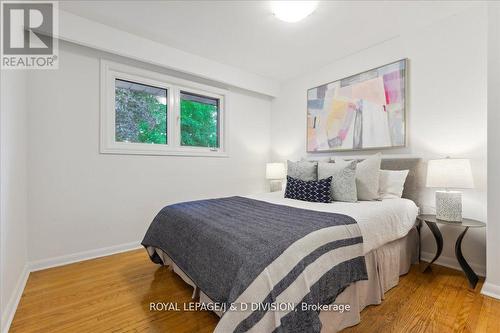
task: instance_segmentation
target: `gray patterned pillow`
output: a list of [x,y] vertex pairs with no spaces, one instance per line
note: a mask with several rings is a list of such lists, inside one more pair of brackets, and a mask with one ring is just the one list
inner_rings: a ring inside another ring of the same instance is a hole
[[298,179],[305,181],[318,181],[317,174],[317,162],[301,161],[294,162],[287,160],[287,175],[293,178]]
[[319,162],[318,165],[318,179],[320,180],[325,178],[332,177],[331,186],[331,193],[333,201],[357,202],[356,173],[356,169],[357,161],[352,161],[347,164],[343,164]]
[[[375,200],[379,199],[379,174],[381,163],[381,154],[377,153],[364,159],[364,160],[358,163],[356,169],[356,181],[358,200]],[[345,161],[341,159],[335,159],[335,164],[343,165],[347,165],[351,161]]]

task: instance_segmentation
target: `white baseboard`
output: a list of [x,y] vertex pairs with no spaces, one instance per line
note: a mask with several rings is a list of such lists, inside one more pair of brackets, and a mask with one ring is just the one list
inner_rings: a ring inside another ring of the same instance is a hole
[[27,282],[30,272],[29,266],[30,265],[26,264],[23,269],[20,275],[16,284],[15,289],[5,308],[2,311],[1,323],[1,327],[0,331],[7,333],[13,320],[15,314],[19,303]]
[[141,248],[140,242],[132,242],[130,243],[122,244],[103,248],[76,253],[57,257],[30,262],[30,271],[32,272],[36,271],[65,265],[82,261],[106,256],[119,253],[137,249]]
[[481,290],[481,293],[484,295],[499,299],[500,299],[500,286],[490,283],[487,281],[485,281]]
[[[458,262],[455,257],[449,257],[441,255],[436,261],[435,264],[458,270],[462,270]],[[472,262],[468,262],[471,267],[478,276],[485,277],[486,275],[486,268],[484,265],[480,265]],[[434,257],[434,253],[425,252],[421,252],[421,260],[426,262],[430,262]]]

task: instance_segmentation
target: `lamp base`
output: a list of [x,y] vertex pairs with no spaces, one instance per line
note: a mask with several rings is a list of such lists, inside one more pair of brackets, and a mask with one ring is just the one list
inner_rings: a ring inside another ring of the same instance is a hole
[[281,191],[282,189],[282,181],[280,180],[271,180],[270,183],[270,191],[272,192]]
[[437,191],[435,199],[436,199],[436,218],[441,220],[453,222],[462,222],[462,193],[457,191]]

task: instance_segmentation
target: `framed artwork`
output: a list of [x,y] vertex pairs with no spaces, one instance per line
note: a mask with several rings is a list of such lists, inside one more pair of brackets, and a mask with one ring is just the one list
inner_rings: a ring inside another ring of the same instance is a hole
[[307,95],[307,152],[343,151],[402,147],[406,145],[406,123],[405,115],[407,58],[339,80],[309,89]]

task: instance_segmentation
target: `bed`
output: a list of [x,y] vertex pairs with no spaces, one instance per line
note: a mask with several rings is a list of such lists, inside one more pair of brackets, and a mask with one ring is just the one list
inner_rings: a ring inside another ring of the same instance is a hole
[[[194,288],[193,298],[199,298],[201,303],[215,305],[211,308],[221,317],[215,332],[278,332],[283,331],[308,332],[336,332],[359,322],[362,309],[368,305],[380,303],[386,291],[398,284],[400,275],[407,273],[412,263],[418,262],[419,238],[416,226],[420,164],[418,159],[387,159],[382,161],[382,169],[400,170],[410,169],[402,198],[377,201],[314,203],[284,198],[282,191],[248,196],[205,200],[168,206],[161,211],[150,227],[143,242],[153,262],[171,267],[183,280]],[[233,231],[234,219],[248,221]],[[272,308],[261,305],[280,304],[284,307]],[[273,220],[273,227],[269,227],[267,220]]]

